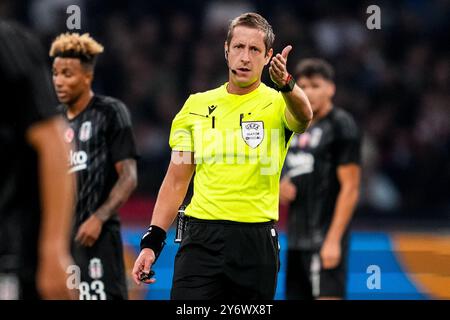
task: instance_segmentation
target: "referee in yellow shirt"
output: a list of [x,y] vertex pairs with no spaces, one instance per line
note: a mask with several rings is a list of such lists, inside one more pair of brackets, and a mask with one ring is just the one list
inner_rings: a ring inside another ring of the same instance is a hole
[[[172,156],[168,170],[159,192],[150,227],[141,240],[141,252],[134,265],[133,276],[136,283],[154,283],[154,278],[142,280],[158,257],[165,243],[166,231],[171,225],[184,198],[195,170],[194,195],[186,210],[188,225],[176,257],[171,295],[171,299],[274,299],[279,261],[278,236],[273,224],[278,218],[279,179],[292,132],[304,132],[312,118],[311,106],[306,96],[286,69],[287,57],[292,47],[288,45],[281,53],[273,57],[272,46],[275,38],[271,25],[257,13],[245,13],[231,21],[224,46],[225,56],[229,70],[229,81],[216,89],[191,95],[173,121],[170,136]],[[269,74],[278,90],[271,89],[260,81],[264,67],[270,62]]]

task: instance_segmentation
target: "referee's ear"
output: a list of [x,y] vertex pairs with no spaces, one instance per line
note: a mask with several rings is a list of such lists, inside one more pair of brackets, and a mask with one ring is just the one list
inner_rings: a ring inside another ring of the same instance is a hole
[[270,61],[271,57],[272,59],[273,53],[273,48],[270,48],[267,52],[267,53],[265,57],[266,60],[265,65],[267,65]]
[[227,63],[228,65],[228,44],[225,40],[224,47],[224,56]]

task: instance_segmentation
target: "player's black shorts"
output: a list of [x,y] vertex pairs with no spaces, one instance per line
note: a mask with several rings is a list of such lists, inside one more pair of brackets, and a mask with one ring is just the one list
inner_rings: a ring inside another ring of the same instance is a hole
[[119,227],[108,228],[105,223],[99,238],[92,247],[84,247],[77,243],[72,243],[72,253],[75,263],[80,267],[81,273],[81,282],[79,288],[80,300],[118,300],[128,299],[128,295],[126,283],[124,262],[122,241]]
[[37,289],[36,282],[34,281],[23,281],[21,278],[19,289],[19,299],[22,300],[40,300],[41,298],[40,294],[39,294]]
[[262,223],[241,223],[226,221],[215,221],[192,219],[190,217],[186,231],[175,258],[175,265],[171,295],[171,299],[179,300],[184,299],[190,300],[247,299],[264,299],[269,300],[274,298],[279,267],[279,252],[278,235],[272,222]]
[[346,288],[347,258],[348,248],[348,243],[342,244],[341,261],[339,265],[335,268],[326,270],[321,268],[321,264],[319,251],[307,250],[288,250],[287,259],[286,282],[286,298],[289,300],[310,300],[322,297],[328,297],[345,298]]

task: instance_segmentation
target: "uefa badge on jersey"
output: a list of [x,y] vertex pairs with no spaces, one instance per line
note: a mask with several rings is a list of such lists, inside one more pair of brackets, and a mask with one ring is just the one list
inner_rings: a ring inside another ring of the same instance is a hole
[[102,278],[103,274],[103,268],[101,260],[98,258],[92,258],[89,263],[89,276],[93,279],[98,279]]
[[241,129],[242,137],[246,144],[250,146],[251,148],[255,148],[259,146],[263,140],[264,138],[264,125],[263,121],[243,121],[242,124]]
[[92,135],[92,125],[91,121],[87,121],[83,123],[82,123],[79,134],[79,140],[83,142],[84,142],[90,139]]

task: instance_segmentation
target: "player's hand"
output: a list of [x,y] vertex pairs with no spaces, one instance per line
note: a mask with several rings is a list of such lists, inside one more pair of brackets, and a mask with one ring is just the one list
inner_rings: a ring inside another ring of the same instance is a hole
[[79,242],[82,246],[92,247],[97,240],[101,232],[103,223],[99,218],[92,214],[79,228],[76,236],[75,241]]
[[270,63],[269,69],[269,73],[272,81],[280,88],[287,84],[289,74],[287,70],[287,60],[289,52],[292,50],[292,46],[288,45],[283,49],[281,54],[276,54],[272,59]]
[[341,260],[341,249],[340,242],[338,241],[334,241],[328,240],[326,239],[323,244],[320,253],[321,260],[323,269],[331,269],[336,268]]
[[141,250],[141,251],[138,257],[135,262],[132,272],[133,279],[138,286],[142,282],[148,284],[154,283],[157,280],[154,278],[149,279],[142,281],[140,280],[143,273],[149,274],[151,267],[155,260],[155,255],[152,249],[145,248]]
[[66,271],[69,266],[74,264],[68,251],[60,250],[50,249],[48,250],[44,250],[40,253],[39,262],[36,279],[37,283],[37,290],[43,299],[58,300],[74,300],[78,298],[75,290],[70,290],[67,285],[67,275]]
[[297,190],[296,186],[292,183],[289,177],[283,177],[280,182],[280,193],[279,198],[280,196],[280,202],[283,204],[287,204],[295,200],[297,194]]

